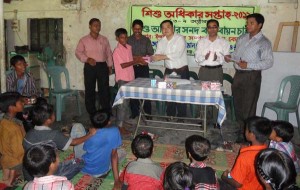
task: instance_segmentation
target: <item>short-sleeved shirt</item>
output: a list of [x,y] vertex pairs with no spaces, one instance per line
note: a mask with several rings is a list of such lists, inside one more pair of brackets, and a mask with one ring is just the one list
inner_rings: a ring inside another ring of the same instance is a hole
[[214,170],[210,167],[206,166],[207,165],[203,162],[194,162],[190,164],[189,168],[193,175],[193,183],[195,186],[195,190],[215,190],[219,189],[219,185],[218,183],[216,174]]
[[85,142],[83,148],[86,152],[83,156],[83,159],[85,163],[84,169],[83,167],[82,172],[95,176],[98,175],[108,172],[111,167],[111,154],[113,150],[118,148],[122,143],[121,136],[118,128],[116,127],[108,127],[106,128],[98,129],[95,135],[90,138],[86,141]]
[[128,82],[134,80],[135,77],[134,72],[133,66],[131,66],[124,68],[121,67],[121,64],[133,61],[132,50],[130,45],[126,44],[126,47],[118,43],[113,53],[114,66],[116,75],[116,82],[118,82],[120,80]]
[[231,177],[239,183],[242,184],[241,190],[250,190],[248,189],[262,190],[264,189],[262,185],[260,184],[258,176],[256,175],[255,164],[255,159],[257,154],[262,150],[267,148],[267,146],[265,145],[254,145],[256,146],[252,146],[246,147],[241,149],[240,152],[230,173]]
[[69,147],[72,141],[72,138],[65,136],[61,131],[57,130],[53,130],[49,127],[45,126],[35,126],[34,129],[30,130],[26,135],[23,141],[23,145],[25,149],[26,150],[30,148],[32,146],[39,143],[49,141],[53,141],[56,145],[59,150],[67,150]]
[[74,190],[74,188],[73,184],[69,181],[68,181],[66,177],[50,175],[50,176],[39,177],[34,178],[34,180],[29,182],[24,186],[23,190],[41,190],[39,189],[48,190],[70,190]]
[[295,167],[295,168],[298,174],[300,172],[299,161],[299,160],[295,152],[294,146],[293,146],[292,142],[278,142],[271,140],[269,146],[269,148],[274,148],[285,153],[290,156],[294,163]]

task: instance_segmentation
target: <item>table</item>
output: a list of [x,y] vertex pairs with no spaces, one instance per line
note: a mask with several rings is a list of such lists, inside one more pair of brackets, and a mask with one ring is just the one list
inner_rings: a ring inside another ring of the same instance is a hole
[[[141,99],[144,103],[144,100],[164,101],[182,103],[201,105],[205,105],[205,109],[207,105],[216,105],[219,109],[217,121],[220,126],[221,126],[226,117],[226,111],[223,96],[221,91],[201,90],[199,81],[191,81],[191,84],[187,85],[180,85],[175,88],[177,89],[163,89],[159,88],[151,87],[151,79],[147,78],[138,78],[120,87],[114,101],[113,106],[120,104],[122,104],[124,99]],[[135,134],[140,126],[142,126],[140,123],[142,117],[146,115],[143,110],[142,107],[143,104],[141,104],[141,110],[136,129]],[[206,137],[206,111],[204,111],[203,125],[204,129],[202,130],[197,130],[196,131],[203,132]],[[159,128],[175,130],[184,130],[186,129],[178,128],[157,127],[149,126],[144,126],[142,127],[155,128]],[[169,122],[164,122],[158,121],[161,123],[167,123]],[[195,130],[187,130],[190,131],[195,131]],[[185,125],[185,123],[182,124]]]

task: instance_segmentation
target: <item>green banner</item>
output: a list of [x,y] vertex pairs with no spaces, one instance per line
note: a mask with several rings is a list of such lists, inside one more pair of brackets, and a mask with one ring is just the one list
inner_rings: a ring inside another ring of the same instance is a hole
[[157,43],[162,37],[160,26],[160,23],[164,20],[171,20],[173,23],[175,32],[180,34],[186,37],[188,55],[194,55],[198,40],[206,36],[207,36],[206,23],[209,19],[214,19],[218,20],[220,25],[219,30],[219,35],[229,41],[230,45],[230,50],[234,51],[237,37],[246,32],[245,21],[246,16],[255,12],[259,12],[258,7],[225,7],[215,6],[208,7],[166,6],[152,6],[132,5],[130,10],[129,25],[130,27],[133,20],[138,19],[142,20],[144,24],[143,34],[149,37],[155,50]]

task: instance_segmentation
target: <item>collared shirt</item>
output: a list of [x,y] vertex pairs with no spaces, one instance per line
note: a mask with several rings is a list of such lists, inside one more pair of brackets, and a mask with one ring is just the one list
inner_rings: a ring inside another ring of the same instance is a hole
[[164,37],[158,42],[157,47],[155,54],[159,54],[166,55],[169,59],[165,61],[165,67],[169,69],[177,69],[182,67],[188,65],[187,55],[186,44],[185,38],[181,35],[177,34],[174,34],[172,38],[173,39],[168,40],[165,35],[165,37]]
[[267,146],[265,145],[253,145],[255,146],[244,147],[246,148],[241,148],[239,155],[236,159],[235,163],[230,173],[233,179],[237,181],[238,183],[242,184],[241,190],[250,190],[248,189],[262,190],[264,189],[258,178],[256,174],[255,165],[255,159],[257,154],[262,150],[267,148]]
[[120,178],[123,179],[125,185],[128,185],[128,190],[140,190],[142,186],[143,188],[141,189],[146,190],[163,190],[162,179],[163,181],[163,170],[159,164],[154,162],[149,158],[141,159],[143,158],[139,158],[135,161],[133,161],[128,164],[124,172],[121,176]]
[[[220,37],[217,37],[213,42],[209,40],[209,39],[208,35],[207,37],[200,39],[197,44],[197,48],[195,52],[195,61],[201,66],[214,66],[221,65],[225,62],[223,54],[224,55],[229,55],[230,46],[228,41]],[[209,53],[210,51],[211,53],[208,59],[206,61],[205,58],[206,54]],[[214,53],[216,53],[217,57],[216,61],[213,61],[214,57]]]
[[78,59],[82,62],[84,63],[86,62],[88,58],[92,58],[97,62],[106,62],[110,68],[113,64],[112,57],[112,53],[110,45],[108,39],[100,34],[98,36],[96,39],[94,38],[89,34],[81,38],[76,48],[75,54]]
[[23,125],[21,121],[15,118],[10,117],[9,115],[5,114],[1,120],[0,121],[0,151],[1,157],[0,162],[3,169],[9,169],[17,166],[21,164],[23,159],[24,154],[24,150],[22,146],[22,142],[25,135],[25,131],[23,127]]
[[35,177],[34,180],[29,182],[24,186],[23,190],[41,190],[39,189],[48,190],[70,190],[74,190],[74,186],[73,185],[66,177],[50,175],[50,176],[39,177]]
[[[24,74],[23,80],[23,84],[20,92],[19,93],[23,96],[27,96],[29,97],[35,95],[35,96],[39,96],[40,94],[36,88],[35,81],[35,80],[31,74],[26,72]],[[6,76],[6,88],[8,92],[14,92],[18,91],[18,79],[17,75],[15,71],[13,71],[13,72]]]
[[131,45],[132,49],[132,52],[133,56],[144,56],[149,55],[149,56],[154,54],[154,52],[150,39],[142,35],[140,39],[136,39],[134,35],[131,35],[128,39],[128,44]]
[[[232,54],[232,58],[235,60],[242,60],[247,62],[247,69],[244,70],[265,70],[271,67],[272,67],[274,61],[271,42],[263,35],[261,31],[259,33],[254,36],[250,39],[250,34],[248,33],[243,35],[238,38],[235,51]],[[234,64],[234,67],[239,70],[243,70],[236,64]]]
[[126,44],[126,47],[125,47],[119,43],[118,43],[113,53],[114,66],[115,70],[115,79],[117,83],[120,80],[128,82],[134,80],[135,77],[134,72],[133,66],[131,66],[124,68],[121,67],[121,64],[133,61],[132,50],[130,45]]
[[299,161],[295,152],[295,150],[292,143],[290,142],[278,142],[271,140],[269,146],[269,148],[274,148],[285,153],[290,156],[294,163],[296,171],[298,172],[296,173],[300,172]]
[[[214,173],[216,172],[210,173],[213,174],[214,175],[210,175],[208,174],[211,174],[207,171],[206,175],[208,175],[210,176],[206,176],[206,178],[204,181],[206,181],[206,183],[202,182],[203,178],[199,184],[199,181],[195,185],[195,190],[218,190],[219,188],[219,186],[216,174]],[[193,162],[190,164],[190,168],[206,168],[207,166],[204,162],[198,161],[200,162]],[[194,179],[195,179],[196,177],[198,181],[199,179],[200,178],[197,178],[200,174],[203,177],[202,173],[199,172],[202,170],[191,170],[192,172],[196,172],[198,173],[193,173],[193,182],[195,183]],[[210,182],[212,183],[208,183],[208,181],[212,181]],[[213,184],[212,182],[213,180],[214,182]],[[211,167],[210,169],[212,170]],[[204,172],[206,171],[201,171]]]
[[26,150],[30,148],[32,146],[39,143],[52,140],[56,145],[59,150],[67,150],[72,142],[73,139],[70,137],[65,136],[60,130],[54,130],[47,126],[35,126],[34,129],[29,131],[26,135],[23,141],[23,145],[25,149]]

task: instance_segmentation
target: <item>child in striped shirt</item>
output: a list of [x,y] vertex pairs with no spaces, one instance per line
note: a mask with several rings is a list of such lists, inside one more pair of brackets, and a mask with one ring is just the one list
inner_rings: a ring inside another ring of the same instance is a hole
[[59,190],[74,190],[74,186],[66,177],[53,175],[56,171],[58,167],[59,163],[59,159],[56,146],[53,141],[46,142],[40,143],[31,147],[26,151],[23,161],[24,166],[29,173],[34,176],[34,180],[29,182],[24,186],[23,190],[40,190],[38,189],[48,190],[52,189]]

